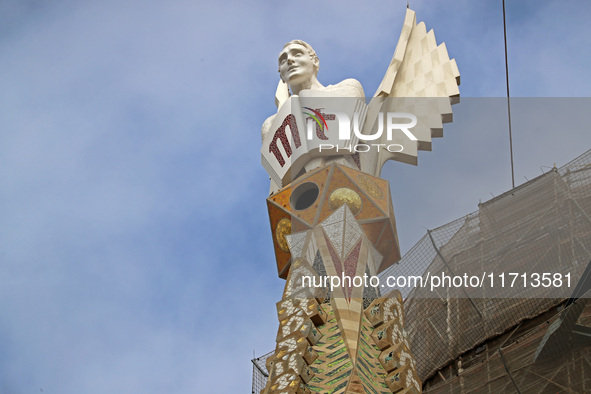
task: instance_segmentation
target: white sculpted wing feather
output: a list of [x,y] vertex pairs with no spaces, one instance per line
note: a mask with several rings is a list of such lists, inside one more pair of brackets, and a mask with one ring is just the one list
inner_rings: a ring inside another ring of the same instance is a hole
[[437,45],[433,30],[427,32],[424,22],[416,23],[416,15],[414,11],[407,9],[403,28],[394,54],[387,71],[374,97],[451,97],[454,104],[459,98],[460,73],[454,59],[449,59],[445,43]]
[[[374,113],[391,111],[415,114],[419,122],[412,130],[418,141],[405,140],[403,152],[392,152],[382,149],[378,154],[366,156],[362,163],[363,170],[378,176],[384,163],[388,160],[395,160],[417,165],[417,150],[431,150],[431,137],[442,137],[443,128],[442,123],[452,122],[451,104],[459,103],[459,94],[460,74],[455,60],[449,58],[445,44],[437,45],[433,30],[427,32],[424,22],[416,24],[416,16],[414,11],[407,9],[402,31],[391,62],[370,106],[370,112]],[[376,122],[367,122],[364,130],[364,134],[373,134],[377,126]],[[388,145],[387,135],[384,131],[379,142]]]

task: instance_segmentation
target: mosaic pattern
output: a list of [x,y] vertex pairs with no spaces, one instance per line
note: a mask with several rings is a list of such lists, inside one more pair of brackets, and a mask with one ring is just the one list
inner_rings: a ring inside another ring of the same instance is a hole
[[292,156],[292,149],[288,138],[285,130],[288,126],[292,132],[292,136],[296,148],[301,146],[301,142],[297,128],[296,120],[294,116],[290,113],[285,119],[281,126],[275,133],[271,142],[269,146],[269,151],[274,154],[282,168],[285,164],[285,160],[277,145],[277,140],[280,140],[288,158]]
[[332,262],[336,271],[337,276],[341,276],[343,272],[343,267],[341,262],[340,257],[335,249],[329,240],[329,239],[325,232],[325,237]]
[[[361,247],[361,241],[360,239],[356,246],[354,246],[351,252],[348,256],[344,262],[344,266],[345,276],[352,277],[356,276],[357,266],[359,262],[359,254]],[[349,299],[351,298],[353,288],[346,286],[345,296]]]
[[383,271],[388,266],[400,260],[400,250],[399,250],[397,237],[390,226],[386,226],[375,248],[384,256],[382,264],[379,271]]
[[[323,227],[341,260],[344,260],[361,235],[365,233],[382,258],[381,264],[377,261],[371,271],[380,271],[398,261],[400,256],[393,214],[387,198],[376,199],[358,183],[358,176],[364,173],[334,163],[326,167],[320,168],[299,178],[296,183],[285,187],[267,199],[272,230],[274,234],[274,244],[279,277],[286,278],[291,262],[292,255],[290,251],[292,248],[295,257],[305,257],[310,263],[315,259],[317,248],[315,239],[302,241],[303,236],[292,235],[288,242],[286,236],[307,231],[320,223]],[[319,186],[319,195],[316,201],[308,208],[296,211],[291,209],[290,200],[293,188],[307,182],[312,182]],[[388,193],[388,185],[386,181],[367,176],[367,182],[374,182],[386,197]],[[344,206],[352,213],[345,217]],[[291,229],[286,225],[291,218]],[[343,225],[347,226],[343,232]]]
[[[269,196],[267,200],[270,201],[289,216],[296,217],[308,226],[312,226],[320,208],[320,203],[322,194],[332,167],[329,166],[312,171],[308,173],[304,176],[299,178],[294,182],[277,191],[274,195]],[[295,210],[291,205],[292,195],[294,191],[299,186],[307,182],[311,182],[317,185],[320,193],[316,201],[308,208],[299,210]]]
[[318,251],[316,256],[314,260],[313,267],[319,276],[326,276],[326,271],[323,260],[319,251]]
[[[363,309],[367,309],[372,302],[379,297],[379,288],[375,288],[371,286],[368,286],[364,288],[363,293]],[[368,277],[372,276],[369,270],[369,267],[366,267],[366,271],[365,273]]]
[[284,212],[276,208],[276,206],[267,200],[271,230],[273,237],[273,244],[275,253],[277,268],[278,273],[280,278],[285,278],[287,274],[287,269],[289,262],[291,258],[291,254],[287,251],[280,249],[276,234],[276,229],[279,221],[285,218],[289,220],[289,216]]
[[[317,249],[317,253],[314,259],[313,268],[319,276],[320,277],[326,277],[327,275],[326,269],[324,263],[324,262],[320,253]],[[330,288],[326,288],[327,293],[326,298],[325,300],[329,300],[332,294]]]
[[307,231],[297,233],[285,235],[285,238],[288,245],[289,250],[293,257],[301,257],[303,253],[304,245],[305,240],[308,233]]
[[343,250],[341,254],[343,258],[349,254],[354,246],[357,244],[362,236],[363,232],[354,217],[354,215],[348,208],[345,211],[345,225],[344,232],[343,236],[344,240]]
[[[315,265],[318,249],[318,247],[316,241],[315,236],[312,234],[309,242],[306,249],[306,256],[308,261],[310,262],[314,262]],[[320,276],[321,275],[319,271],[317,270]],[[326,275],[326,273],[323,274]]]
[[375,264],[376,270],[377,272],[377,268],[380,267],[381,263],[382,263],[383,257],[377,250],[373,245],[372,245],[370,249],[370,254],[371,255],[367,256],[373,260],[373,264]]
[[[336,190],[340,188],[348,188],[357,191],[355,185],[346,175],[343,171],[344,166],[334,164],[332,173],[328,179],[327,178],[326,194],[323,199],[322,205],[316,223],[323,223],[327,217],[332,215],[334,211],[331,208],[329,201],[331,194]],[[365,201],[362,201],[361,206],[365,209]]]
[[327,310],[328,319],[325,325],[318,327],[320,332],[323,333],[323,337],[314,347],[319,356],[310,368],[315,372],[315,376],[307,385],[311,392],[316,393],[343,393],[348,383],[348,379],[353,369],[352,363],[348,353],[335,316],[334,312],[329,304],[322,304]]
[[334,247],[340,260],[344,259],[351,251],[352,249],[359,241],[363,234],[362,230],[355,219],[353,213],[349,210],[348,206],[344,204],[332,215],[327,218],[322,224],[322,226],[327,237]]
[[358,368],[359,376],[366,393],[391,393],[384,380],[386,374],[378,359],[380,352],[373,342],[371,335],[373,327],[364,317],[362,321],[359,340],[360,344],[358,354]]
[[357,182],[359,183],[363,190],[367,192],[371,197],[378,199],[383,199],[385,196],[384,192],[380,188],[377,183],[368,176],[364,174],[358,174],[356,178]]
[[343,242],[343,231],[345,216],[345,206],[343,205],[323,222],[322,226],[325,233],[337,252],[337,255],[342,258]]
[[376,221],[367,223],[360,224],[366,235],[372,243],[372,244],[376,244],[387,222],[383,220]]
[[293,297],[294,298],[312,298],[323,299],[326,295],[326,289],[321,287],[312,288],[302,285],[302,278],[305,277],[314,278],[313,281],[320,282],[315,271],[309,263],[304,259],[298,258],[293,261],[286,279],[286,284],[284,289],[283,298]]
[[343,187],[335,190],[331,193],[328,201],[329,203],[330,209],[334,211],[344,204],[347,204],[353,215],[357,215],[361,209],[361,198],[358,193],[351,189]]
[[388,215],[388,205],[390,193],[388,182],[382,179],[374,177],[352,169],[351,168],[341,167],[342,170],[356,187],[358,187],[361,195],[366,196],[386,215]]
[[[261,393],[330,393],[334,394],[353,393],[363,393],[384,394],[400,391],[407,393],[421,393],[421,384],[416,374],[416,364],[408,347],[408,343],[402,329],[402,314],[399,293],[392,293],[393,298],[377,298],[361,315],[356,342],[355,357],[351,357],[350,349],[337,313],[331,303],[318,304],[316,299],[299,299],[285,298],[277,304],[280,326],[278,331],[275,355],[267,360],[267,367],[269,374],[267,384]],[[320,269],[321,255],[319,251],[315,264]]]

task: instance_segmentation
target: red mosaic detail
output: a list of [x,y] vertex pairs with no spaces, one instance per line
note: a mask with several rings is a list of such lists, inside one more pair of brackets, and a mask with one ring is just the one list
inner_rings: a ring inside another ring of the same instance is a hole
[[333,262],[338,276],[341,277],[343,271],[341,262],[339,257],[328,237],[324,232],[323,230],[323,234],[327,244],[328,245],[329,253]]
[[356,164],[359,170],[361,167],[359,154],[358,152],[354,154],[353,153],[352,158]]
[[269,152],[274,154],[281,167],[285,166],[285,161],[278,147],[277,142],[278,138],[280,140],[284,148],[288,158],[292,156],[292,151],[290,143],[286,133],[286,127],[289,126],[296,149],[301,146],[301,142],[297,125],[296,120],[293,114],[289,114],[284,120],[281,126],[277,129],[269,146]]
[[[352,281],[356,273],[357,267],[359,261],[359,257],[361,246],[361,239],[358,242],[344,262],[345,275],[350,277]],[[346,291],[346,296],[350,301],[352,291],[352,287],[348,287]]]

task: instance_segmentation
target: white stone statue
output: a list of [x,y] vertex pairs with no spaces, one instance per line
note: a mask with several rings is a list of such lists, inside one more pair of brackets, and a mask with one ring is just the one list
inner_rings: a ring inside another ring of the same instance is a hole
[[[442,137],[443,123],[452,121],[451,105],[459,101],[459,73],[455,60],[449,58],[445,44],[437,45],[433,31],[427,32],[424,22],[417,24],[414,11],[407,10],[404,25],[394,54],[379,88],[367,106],[363,87],[356,79],[347,79],[337,84],[325,86],[318,81],[319,59],[312,47],[304,41],[294,40],[287,43],[278,56],[280,78],[275,97],[278,113],[269,117],[262,126],[262,162],[271,177],[271,193],[285,186],[303,173],[334,161],[357,168],[371,175],[379,176],[383,165],[389,159],[417,165],[417,150],[431,150],[431,137]],[[342,135],[343,125],[349,125],[351,140],[343,144]],[[320,98],[327,98],[326,105],[318,104]],[[340,101],[336,105],[334,98],[348,98]],[[316,126],[316,136],[311,130]]]
[[[365,95],[361,83],[354,79],[347,79],[335,85],[324,86],[318,81],[317,76],[319,68],[319,59],[311,45],[301,40],[294,40],[285,44],[278,58],[278,68],[280,79],[276,94],[276,105],[280,108],[290,97],[295,98],[302,94],[302,96],[323,96],[331,98],[338,97],[364,99]],[[358,166],[349,154],[330,154],[306,159],[305,172],[335,161],[355,168]],[[264,123],[262,129],[262,141],[266,140],[277,115],[271,115]],[[271,192],[280,189],[272,180]]]
[[[360,82],[354,79],[347,79],[335,85],[324,86],[318,81],[317,76],[319,69],[319,59],[311,45],[301,40],[292,40],[284,45],[283,49],[280,53],[278,59],[278,71],[280,75],[280,79],[276,93],[275,102],[278,108],[292,95],[299,95],[302,90],[314,90],[325,93],[330,97],[338,96],[345,97],[354,97],[365,98],[363,88]],[[271,121],[276,117],[272,115],[264,122],[262,130],[262,138],[264,141],[265,136],[269,131]]]

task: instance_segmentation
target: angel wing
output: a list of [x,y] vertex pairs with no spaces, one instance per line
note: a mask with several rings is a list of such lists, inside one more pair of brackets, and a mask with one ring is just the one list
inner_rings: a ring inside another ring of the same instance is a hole
[[388,134],[384,132],[378,141],[372,141],[386,146],[396,141],[404,148],[399,152],[391,152],[385,148],[371,154],[361,155],[361,170],[379,177],[383,164],[388,160],[395,160],[417,165],[417,150],[431,150],[431,137],[443,137],[443,123],[452,122],[451,105],[459,102],[459,94],[460,74],[455,60],[449,58],[445,43],[437,45],[433,30],[427,32],[424,22],[416,23],[416,13],[408,8],[407,10],[401,34],[393,56],[384,77],[369,106],[367,121],[362,134],[374,134],[378,124],[377,120],[380,113],[392,112],[414,114],[417,118],[417,124],[412,129],[412,134],[418,139],[414,141],[402,135],[397,141],[387,140]]

